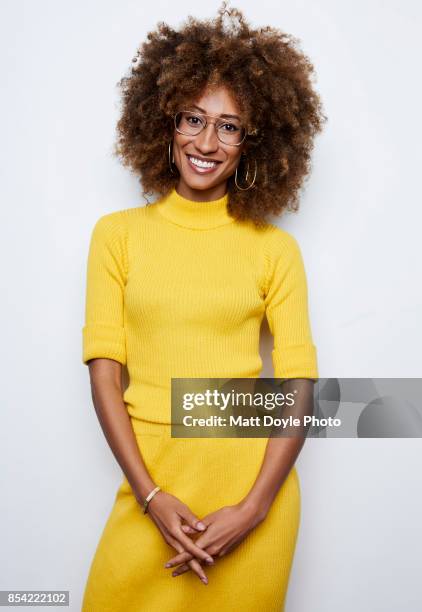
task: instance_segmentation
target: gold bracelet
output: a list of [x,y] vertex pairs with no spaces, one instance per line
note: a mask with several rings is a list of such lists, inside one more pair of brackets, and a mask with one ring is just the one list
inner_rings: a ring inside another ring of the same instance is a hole
[[154,496],[161,488],[158,486],[151,491],[145,499],[143,503],[144,513],[145,515],[147,512],[149,503]]

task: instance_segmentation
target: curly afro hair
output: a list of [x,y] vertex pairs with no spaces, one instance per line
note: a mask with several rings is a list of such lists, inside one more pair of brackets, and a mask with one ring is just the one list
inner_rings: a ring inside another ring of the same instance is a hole
[[310,171],[314,137],[320,131],[325,120],[319,96],[313,87],[314,68],[307,56],[299,49],[297,39],[270,26],[253,29],[245,20],[241,12],[234,8],[228,10],[224,1],[215,19],[201,21],[189,16],[181,29],[176,30],[161,21],[140,47],[129,71],[117,84],[122,93],[122,112],[117,124],[117,139],[114,151],[123,164],[139,175],[145,193],[156,193],[164,195],[177,185],[180,176],[170,173],[168,161],[168,146],[174,131],[173,115],[179,109],[196,100],[207,86],[213,84],[226,86],[234,96],[247,129],[247,158],[253,168],[257,164],[256,184],[248,191],[238,191],[233,176],[228,179],[228,212],[238,220],[249,219],[257,225],[265,225],[269,214],[279,215],[285,209],[296,211],[299,207],[299,191]]

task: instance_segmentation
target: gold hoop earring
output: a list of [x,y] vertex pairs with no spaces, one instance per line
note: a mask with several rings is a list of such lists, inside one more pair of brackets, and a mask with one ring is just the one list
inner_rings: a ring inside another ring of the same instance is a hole
[[[251,184],[247,187],[241,187],[238,183],[238,168],[236,168],[235,177],[235,184],[237,188],[238,189],[244,191],[251,189],[255,183],[256,178],[257,174],[257,164],[256,160],[254,160],[255,168],[254,172],[254,176]],[[247,169],[245,178],[245,182],[247,182],[249,175],[249,160],[248,162]]]
[[168,150],[168,157],[170,172],[172,175],[176,175],[176,173],[171,165],[174,164],[174,156],[172,156],[171,145],[172,145],[172,141],[173,140],[169,141]]

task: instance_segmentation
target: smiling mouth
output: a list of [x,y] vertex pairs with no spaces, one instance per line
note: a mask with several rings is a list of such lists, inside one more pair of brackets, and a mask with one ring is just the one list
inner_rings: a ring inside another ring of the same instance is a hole
[[185,154],[189,162],[190,167],[200,174],[211,172],[216,169],[218,165],[222,163],[222,162],[214,160],[204,160],[189,154]]

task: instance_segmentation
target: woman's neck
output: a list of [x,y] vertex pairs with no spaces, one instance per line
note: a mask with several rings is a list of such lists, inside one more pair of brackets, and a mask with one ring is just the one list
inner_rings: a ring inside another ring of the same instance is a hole
[[208,189],[196,189],[191,187],[181,178],[176,186],[176,190],[179,195],[191,201],[206,202],[217,200],[221,198],[226,194],[227,188],[227,181],[225,181]]

